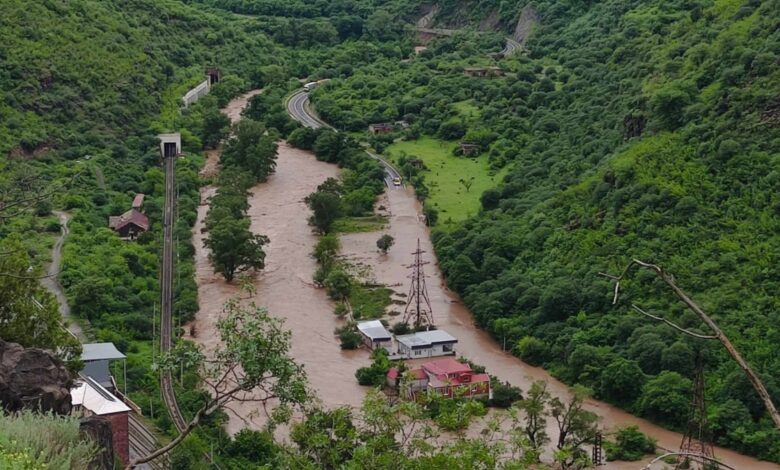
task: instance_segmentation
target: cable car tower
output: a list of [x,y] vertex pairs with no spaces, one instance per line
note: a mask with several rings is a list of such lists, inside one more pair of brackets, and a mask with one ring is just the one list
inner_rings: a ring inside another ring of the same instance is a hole
[[421,250],[419,237],[418,239],[416,252],[411,253],[415,255],[414,262],[411,266],[413,273],[409,276],[412,280],[404,313],[403,322],[412,326],[416,330],[423,328],[428,329],[434,326],[432,309],[430,303],[425,282],[425,276],[423,268],[429,262],[423,262],[422,255],[425,252]]
[[704,379],[703,360],[699,351],[696,358],[696,367],[690,407],[688,425],[682,441],[675,470],[698,468],[720,468],[712,462],[715,460],[706,414],[706,407],[704,397]]

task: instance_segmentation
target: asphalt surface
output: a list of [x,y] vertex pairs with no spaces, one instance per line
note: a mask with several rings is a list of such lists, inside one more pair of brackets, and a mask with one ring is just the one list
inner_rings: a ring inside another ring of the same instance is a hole
[[[329,128],[337,132],[337,130],[317,117],[309,108],[309,96],[307,92],[301,90],[292,95],[288,101],[287,106],[287,110],[291,117],[306,127],[315,129],[323,127]],[[385,171],[385,182],[388,187],[394,188],[393,179],[402,179],[400,173],[396,170],[392,164],[379,155],[367,150],[365,150],[370,157],[380,162]]]

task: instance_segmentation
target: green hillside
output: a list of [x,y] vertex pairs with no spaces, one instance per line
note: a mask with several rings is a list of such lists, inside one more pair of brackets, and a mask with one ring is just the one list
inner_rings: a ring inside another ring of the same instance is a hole
[[[764,377],[776,401],[780,400],[780,361],[776,353],[780,300],[777,292],[780,233],[780,5],[777,1],[577,2],[513,2],[514,16],[498,26],[510,33],[522,8],[530,4],[540,17],[522,54],[493,60],[485,54],[499,49],[489,33],[466,33],[432,42],[426,51],[406,62],[383,61],[361,69],[359,76],[333,81],[313,94],[319,110],[332,122],[356,130],[368,123],[406,118],[412,128],[395,136],[411,140],[422,134],[449,141],[479,140],[494,169],[510,168],[502,184],[481,194],[482,214],[459,224],[441,224],[433,239],[450,286],[461,294],[483,328],[515,345],[514,352],[528,362],[543,366],[565,381],[587,385],[600,397],[675,429],[685,426],[687,398],[697,350],[704,350],[711,421],[717,443],[780,462],[780,438],[741,371],[717,344],[693,340],[630,310],[632,301],[692,329],[703,327],[650,273],[640,273],[627,283],[618,306],[611,306],[612,284],[598,272],[618,273],[633,257],[662,265],[715,318]],[[506,17],[507,2],[443,2],[436,26],[463,25],[462,11],[471,13],[468,25],[475,29],[492,14]],[[499,65],[506,75],[492,79],[469,78],[462,73],[466,66]],[[436,167],[422,172],[426,186],[437,181]],[[479,110],[465,115],[458,104],[467,101]]]

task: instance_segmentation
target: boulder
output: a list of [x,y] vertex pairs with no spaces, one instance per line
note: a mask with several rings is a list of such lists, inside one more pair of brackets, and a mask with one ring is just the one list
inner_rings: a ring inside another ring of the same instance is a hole
[[36,411],[47,411],[63,415],[69,414],[72,407],[71,403],[70,388],[72,384],[71,377],[63,362],[52,353],[48,351],[36,348],[25,348],[18,344],[0,340],[0,406],[8,412],[12,412],[24,409],[30,409]]

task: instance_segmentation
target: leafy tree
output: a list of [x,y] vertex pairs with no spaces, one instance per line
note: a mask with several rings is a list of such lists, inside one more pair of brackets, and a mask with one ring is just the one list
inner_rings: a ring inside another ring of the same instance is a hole
[[639,366],[636,362],[622,358],[617,358],[604,368],[600,378],[600,384],[598,390],[600,396],[609,401],[615,403],[633,403],[635,399],[640,396],[646,377]]
[[[222,345],[212,353],[209,361],[200,348],[189,343],[179,342],[172,351],[160,357],[159,366],[161,370],[177,370],[181,367],[196,370],[200,384],[209,390],[204,403],[196,412],[183,431],[167,445],[149,455],[131,462],[131,466],[148,462],[178,446],[201,422],[235,402],[250,401],[260,403],[265,410],[276,409],[278,413],[269,413],[271,423],[288,414],[282,411],[300,407],[308,402],[310,393],[302,367],[289,357],[290,345],[290,332],[283,329],[281,320],[270,316],[266,310],[255,305],[242,306],[237,299],[232,299],[225,304],[223,317],[216,323]],[[237,370],[242,371],[234,376]]]
[[258,183],[264,181],[275,170],[277,150],[276,138],[272,135],[267,134],[263,124],[249,119],[244,119],[234,126],[233,131],[234,136],[228,142],[222,154],[221,161],[224,166],[235,166],[249,172]]
[[310,224],[314,225],[321,233],[328,233],[336,219],[341,215],[341,202],[338,196],[330,192],[319,191],[307,196],[306,203],[313,212],[313,214],[310,219]]
[[208,107],[204,110],[203,117],[203,129],[200,136],[202,142],[205,147],[216,147],[228,134],[230,126],[230,119],[226,116],[215,107]]
[[648,380],[643,387],[641,396],[637,402],[638,408],[641,414],[650,418],[679,428],[687,421],[691,389],[691,381],[683,377],[679,373],[664,371],[657,376]]
[[592,442],[598,430],[597,425],[599,418],[595,413],[585,410],[583,406],[586,398],[590,396],[590,390],[584,387],[575,385],[571,390],[571,395],[567,403],[556,397],[550,400],[551,415],[557,423],[559,433],[556,447],[561,450],[567,447],[576,450],[583,444]]
[[391,247],[392,247],[394,243],[394,239],[391,235],[387,234],[383,234],[376,242],[377,248],[379,248],[383,254],[386,254]]
[[266,236],[254,234],[249,230],[250,221],[246,219],[235,219],[227,217],[223,219],[214,227],[210,230],[209,235],[204,244],[210,251],[209,258],[213,265],[216,272],[221,273],[227,282],[231,282],[237,273],[251,269],[259,270],[264,268],[265,254],[262,247],[270,241]]
[[347,272],[340,268],[336,268],[330,272],[325,280],[324,284],[330,297],[336,300],[342,300],[349,297],[352,287],[353,281],[351,276]]
[[614,437],[614,442],[608,440],[605,444],[607,461],[619,460],[624,461],[634,461],[641,460],[645,455],[654,453],[656,449],[655,441],[639,431],[638,427],[633,425],[624,428],[618,429]]
[[382,386],[386,381],[386,376],[391,366],[387,352],[383,347],[372,351],[372,364],[367,367],[363,367],[358,369],[355,374],[359,384],[365,386]]
[[537,461],[541,453],[542,449],[550,440],[546,430],[546,423],[549,412],[547,409],[551,396],[547,389],[547,382],[539,380],[532,383],[526,398],[518,402],[515,406],[524,413],[524,419],[523,432],[527,438],[531,447],[537,453]]
[[56,351],[61,358],[74,361],[69,366],[77,366],[81,348],[80,343],[71,336],[62,326],[58,305],[53,296],[40,285],[40,278],[31,268],[31,260],[19,239],[14,236],[0,241],[0,322],[3,326],[0,330],[0,338],[10,342],[14,342],[26,347],[35,347]]

